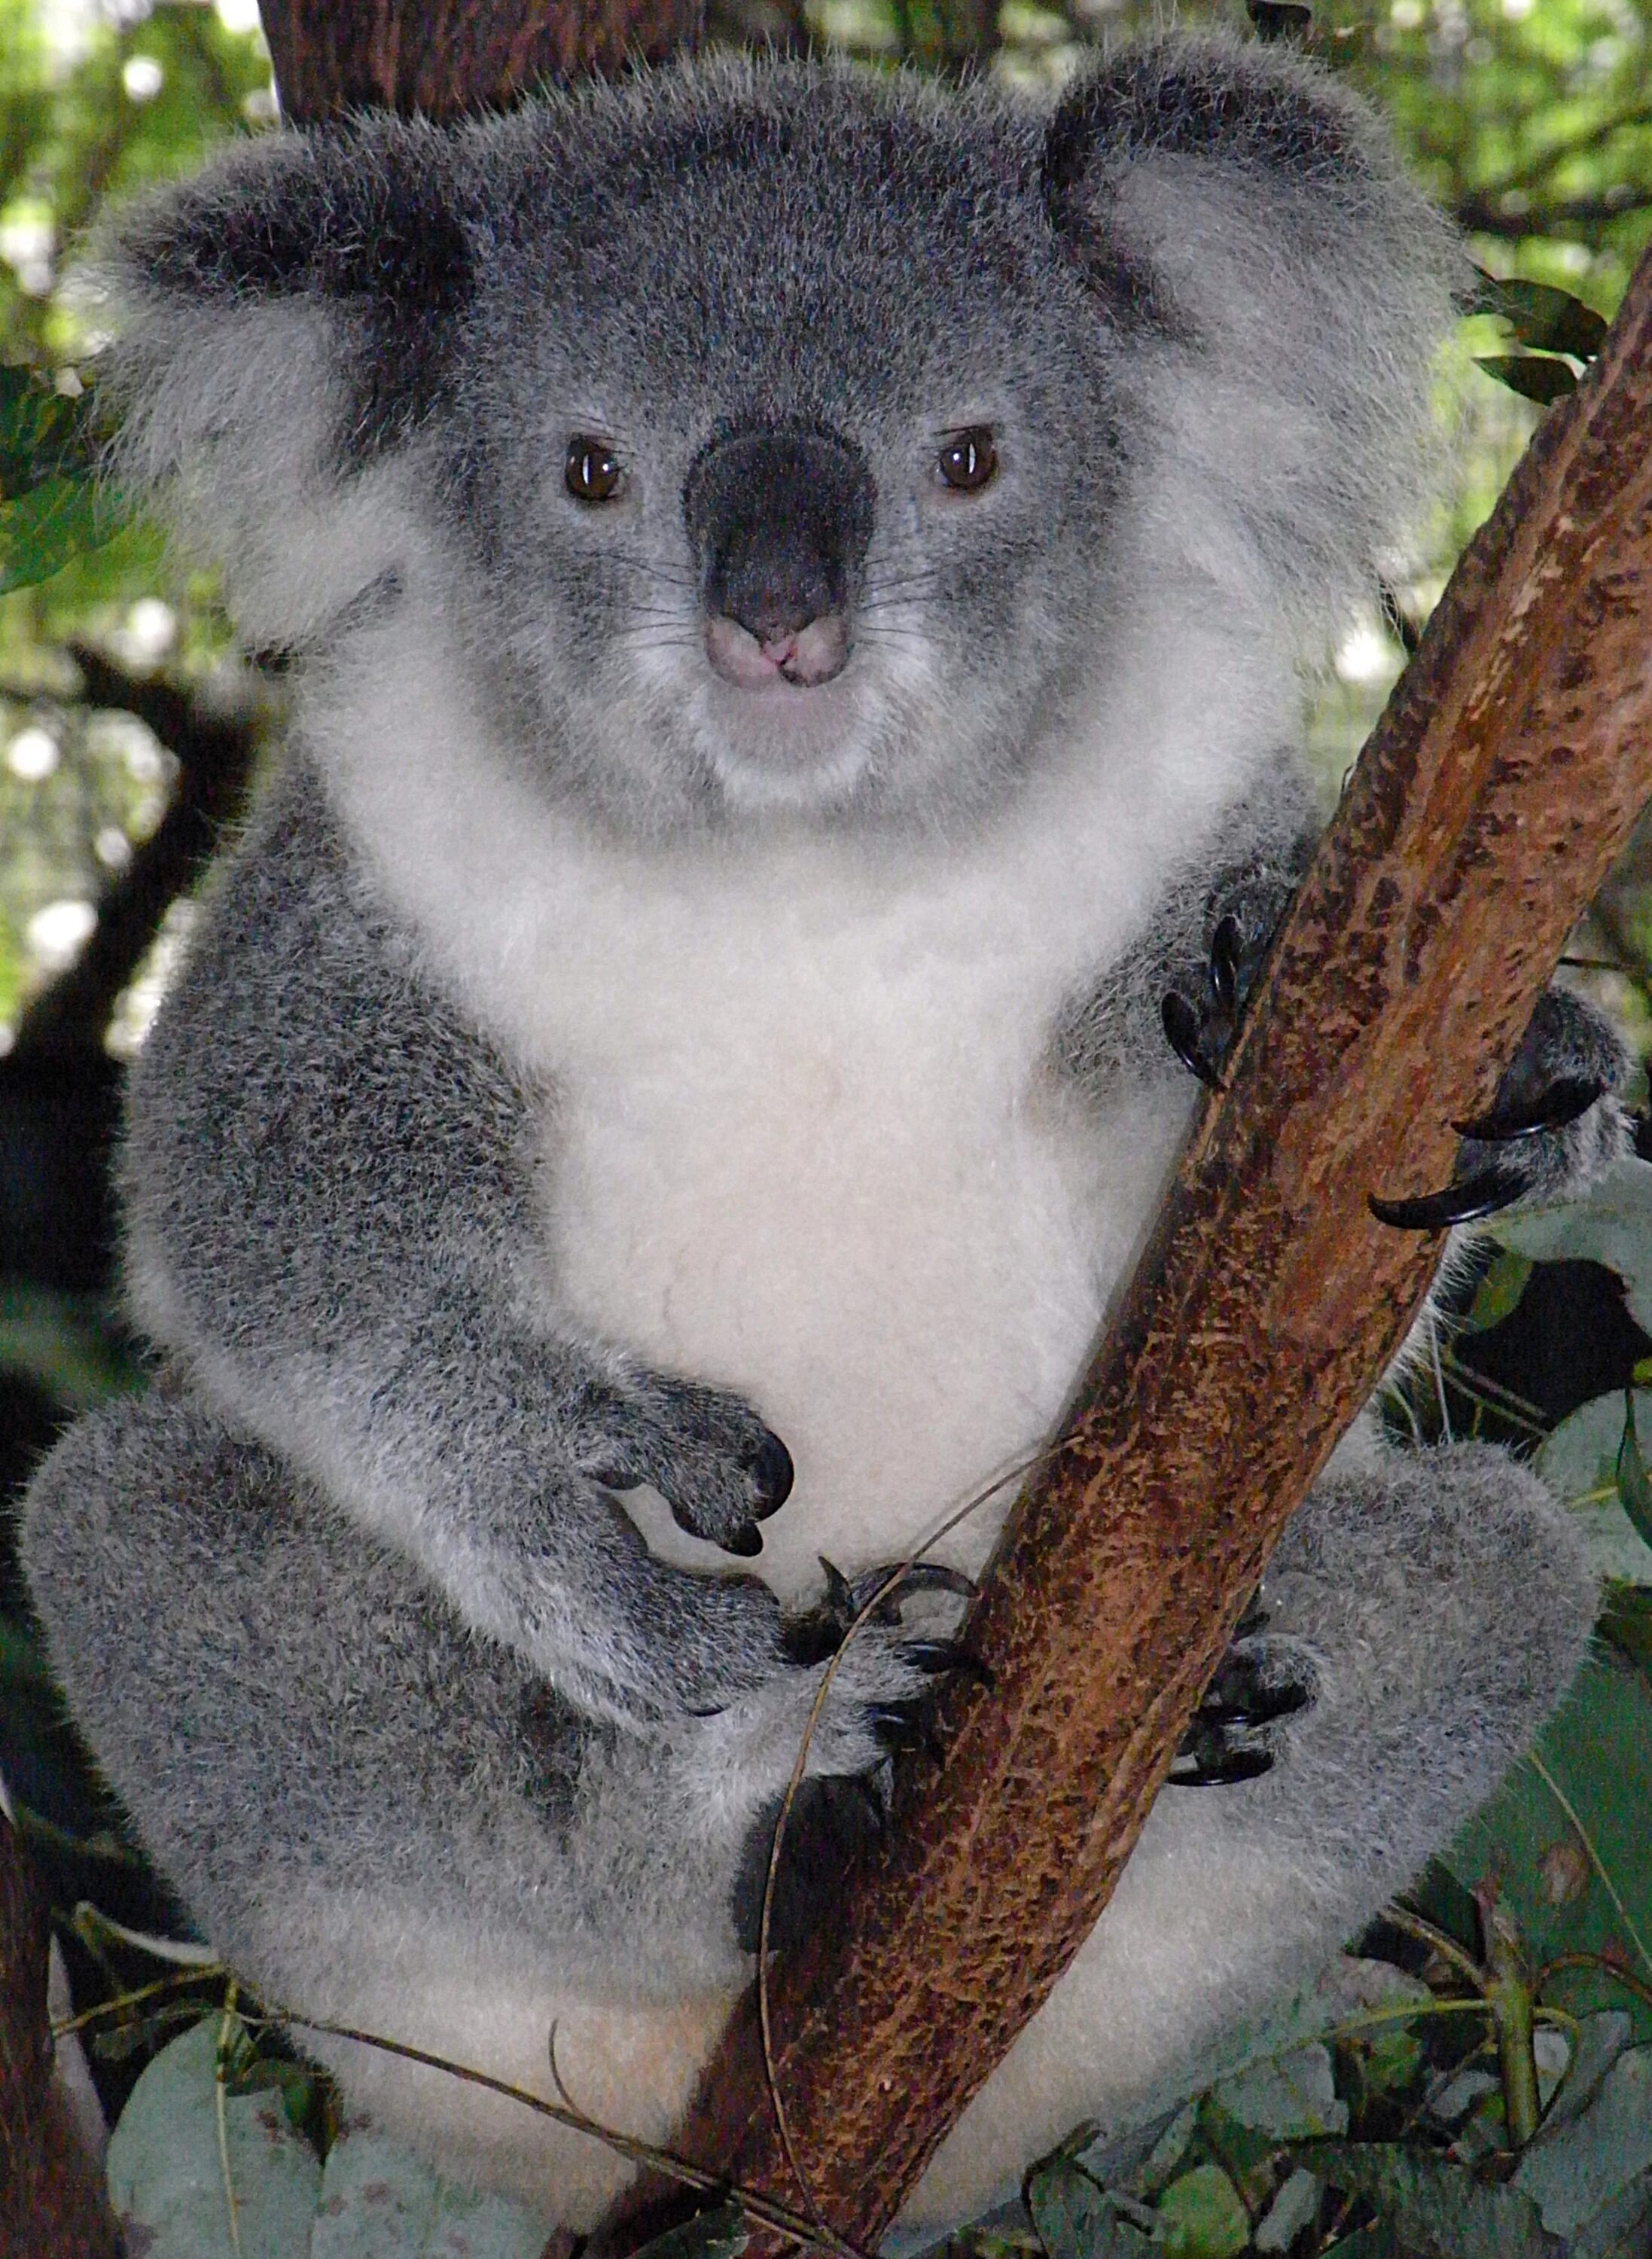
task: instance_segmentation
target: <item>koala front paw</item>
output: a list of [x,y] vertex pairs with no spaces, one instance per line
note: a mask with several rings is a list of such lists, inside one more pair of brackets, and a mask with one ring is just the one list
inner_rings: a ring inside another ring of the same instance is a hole
[[851,1581],[825,1561],[826,1593],[815,1609],[787,1621],[781,1635],[787,1656],[806,1671],[812,1690],[836,1662],[810,1747],[810,1774],[869,1776],[879,1803],[887,1796],[893,1757],[902,1749],[933,1742],[925,1708],[943,1679],[955,1674],[991,1685],[986,1668],[953,1637],[936,1636],[928,1622],[921,1632],[905,1620],[908,1608],[938,1600],[944,1605],[972,1598],[974,1586],[961,1572],[932,1563],[908,1565],[891,1590],[892,1569],[874,1569]]
[[660,1493],[680,1528],[742,1558],[758,1555],[763,1544],[758,1523],[778,1511],[792,1491],[794,1465],[786,1446],[737,1394],[701,1385],[651,1373],[603,1391],[584,1422],[587,1433],[575,1441],[580,1472],[608,1489],[622,1491],[646,1485]]
[[1468,1223],[1523,1201],[1562,1200],[1580,1195],[1599,1172],[1629,1149],[1629,1130],[1618,1094],[1627,1081],[1630,1066],[1626,1048],[1609,1024],[1588,1005],[1565,990],[1549,989],[1540,1000],[1516,1056],[1501,1080],[1489,1112],[1472,1121],[1454,1124],[1463,1140],[1449,1185],[1435,1193],[1392,1201],[1372,1195],[1368,1205],[1378,1220],[1399,1229],[1432,1230]]
[[1235,1038],[1246,1001],[1264,961],[1274,931],[1293,890],[1289,874],[1264,867],[1212,901],[1207,958],[1201,966],[1191,968],[1184,987],[1168,992],[1161,1001],[1161,1018],[1165,1037],[1183,1065],[1209,1088],[1222,1088],[1221,1071]]
[[1267,1729],[1278,1720],[1298,1714],[1311,1705],[1315,1687],[1312,1671],[1298,1642],[1268,1635],[1266,1610],[1254,1601],[1207,1688],[1167,1775],[1167,1785],[1177,1786],[1220,1786],[1255,1778],[1271,1771],[1277,1758],[1274,1738]]

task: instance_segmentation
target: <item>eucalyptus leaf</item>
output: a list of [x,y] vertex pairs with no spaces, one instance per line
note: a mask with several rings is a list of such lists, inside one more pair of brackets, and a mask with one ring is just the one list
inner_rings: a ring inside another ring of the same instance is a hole
[[1234,2259],[1250,2247],[1250,2233],[1249,2216],[1230,2177],[1217,2165],[1208,2163],[1179,2177],[1165,2190],[1157,2206],[1163,2248],[1172,2259]]
[[1604,2077],[1592,2100],[1576,2117],[1552,2131],[1544,2127],[1522,2158],[1509,2186],[1527,2195],[1538,2205],[1544,2225],[1558,2234],[1570,2236],[1625,2192],[1652,2164],[1652,2048],[1641,2047],[1620,2056]]
[[88,478],[55,474],[0,508],[0,594],[50,579],[77,555],[102,545],[117,528],[119,512]]
[[1548,2259],[1548,2246],[1536,2204],[1527,2193],[1508,2187],[1482,2184],[1442,2155],[1392,2144],[1329,2141],[1307,2144],[1298,2155],[1299,2164],[1346,2192],[1366,2196],[1397,2232],[1400,2243],[1420,2259]]
[[0,499],[12,500],[56,475],[86,476],[92,470],[96,453],[84,401],[69,399],[53,391],[28,367],[4,366],[0,367]]
[[[222,2148],[217,2077],[220,2017],[206,2017],[156,2056],[139,2078],[111,2135],[107,2156],[107,2185],[128,2251],[148,2259],[226,2259],[239,2249],[239,2259],[310,2259],[310,2234],[321,2179],[320,2161],[290,2126],[278,2092],[222,2096]],[[235,2206],[235,2232],[230,2227],[231,2191]]]
[[1282,2253],[1287,2251],[1299,2235],[1314,2221],[1319,2211],[1322,2185],[1315,2177],[1300,2169],[1292,2171],[1278,2191],[1264,2216],[1257,2227],[1253,2243],[1257,2253]]
[[[1621,1458],[1626,1426],[1624,1393],[1615,1391],[1580,1407],[1553,1431],[1538,1455],[1537,1468],[1556,1495],[1571,1506],[1585,1533],[1592,1564],[1600,1576],[1652,1586],[1652,1550],[1627,1514],[1620,1486]],[[1634,1391],[1636,1432],[1652,1438],[1652,1391]]]
[[1462,1322],[1464,1330],[1474,1332],[1488,1330],[1513,1313],[1524,1292],[1535,1266],[1531,1259],[1510,1248],[1500,1248],[1480,1280],[1470,1308]]
[[1637,1428],[1635,1391],[1629,1388],[1624,1392],[1624,1424],[1614,1470],[1618,1497],[1637,1535],[1652,1548],[1652,1486],[1641,1450]]
[[[1534,1759],[1514,1767],[1493,1798],[1465,1825],[1442,1856],[1442,1864],[1465,1892],[1490,1891],[1517,1927],[1529,1958],[1540,1968],[1561,1956],[1616,1958],[1644,1984],[1652,1978],[1652,1861],[1647,1857],[1648,1814],[1652,1811],[1652,1685],[1640,1670],[1609,1650],[1597,1650],[1585,1662],[1565,1700],[1538,1741]],[[1558,1970],[1544,1985],[1544,1999],[1577,2015],[1613,2008],[1631,2018],[1638,2042],[1652,2041],[1652,2009],[1588,1957],[1583,1965]]]
[[1634,2032],[1630,2017],[1620,2010],[1608,2010],[1585,2017],[1580,2022],[1576,2044],[1565,2076],[1538,2138],[1546,2141],[1582,2113],[1593,2100],[1607,2071],[1628,2047]]
[[1499,1244],[1541,1261],[1570,1259],[1599,1261],[1625,1281],[1628,1310],[1643,1330],[1652,1335],[1652,1164],[1632,1156],[1613,1163],[1597,1179],[1586,1200],[1555,1203],[1492,1219],[1485,1228]]
[[[395,2142],[364,2127],[347,2127],[328,2151],[308,2259],[538,2259],[551,2229],[549,2223],[516,2202],[455,2188]],[[719,2247],[731,2253],[744,2245]]]
[[1059,2157],[1036,2170],[1028,2183],[1027,2199],[1036,2229],[1050,2259],[1143,2259],[1152,2248],[1149,2237],[1122,2216],[1116,2199],[1069,2159]]
[[1476,310],[1492,313],[1506,321],[1519,345],[1539,353],[1562,353],[1586,360],[1596,356],[1609,328],[1605,317],[1571,294],[1557,287],[1520,278],[1500,280],[1483,272]]
[[1568,360],[1550,356],[1524,354],[1477,357],[1478,366],[1493,379],[1524,397],[1545,406],[1576,391],[1578,379]]
[[748,2241],[748,2229],[739,2204],[730,2201],[708,2210],[641,2247],[632,2259],[738,2259]]
[[1331,2056],[1324,2045],[1317,2042],[1271,2061],[1259,2062],[1234,2077],[1222,2081],[1211,2096],[1216,2106],[1241,2125],[1282,2139],[1344,2133],[1349,2122],[1348,2105],[1336,2097]]

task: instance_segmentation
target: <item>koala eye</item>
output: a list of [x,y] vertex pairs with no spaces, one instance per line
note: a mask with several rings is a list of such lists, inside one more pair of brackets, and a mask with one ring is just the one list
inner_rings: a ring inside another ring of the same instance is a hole
[[952,435],[939,450],[936,468],[943,484],[960,492],[976,492],[986,487],[998,472],[998,457],[993,431],[988,427],[973,427]]
[[585,434],[575,434],[569,439],[565,462],[565,483],[569,495],[581,502],[600,503],[614,498],[622,488],[624,467],[607,443]]

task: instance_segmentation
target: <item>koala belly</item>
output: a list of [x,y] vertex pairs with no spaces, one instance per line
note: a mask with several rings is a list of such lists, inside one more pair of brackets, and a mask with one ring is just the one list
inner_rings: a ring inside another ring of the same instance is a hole
[[[739,1390],[788,1445],[797,1472],[791,1500],[763,1529],[764,1553],[748,1565],[792,1605],[818,1591],[822,1554],[847,1573],[906,1557],[984,1488],[1000,1488],[930,1555],[975,1573],[986,1559],[1016,1486],[1010,1477],[1050,1432],[1159,1198],[1188,1116],[1180,1091],[1137,1095],[1101,1118],[1034,1077],[964,1077],[948,1058],[896,1043],[844,1062],[824,1046],[738,1090],[702,1080],[577,1083],[558,1108],[550,1231],[558,1283],[584,1323],[656,1367]],[[679,1530],[651,1493],[628,1501],[655,1551],[688,1566],[728,1570],[728,1556]]]

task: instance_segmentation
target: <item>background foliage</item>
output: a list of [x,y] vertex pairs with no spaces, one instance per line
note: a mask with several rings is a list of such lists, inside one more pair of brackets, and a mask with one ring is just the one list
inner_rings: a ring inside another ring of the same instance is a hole
[[[1028,2201],[966,2238],[988,2258],[1114,2259],[1124,2253],[1442,2254],[1652,2252],[1652,1165],[1637,1159],[1589,1205],[1510,1228],[1390,1413],[1417,1439],[1486,1433],[1535,1456],[1585,1521],[1611,1587],[1598,1656],[1536,1755],[1347,1965],[1261,2032],[1242,2035],[1197,2096],[1166,2095],[1144,2126],[1101,2145],[1084,2128],[1030,2180]],[[274,125],[268,64],[250,0],[0,0],[0,1486],[15,1487],[65,1415],[146,1375],[112,1313],[105,1172],[121,1058],[139,1044],[189,918],[188,882],[242,791],[281,695],[278,665],[234,650],[208,581],[185,571],[91,481],[98,308],[75,283],[74,253],[109,198],[192,168],[214,142]],[[1330,799],[1449,569],[1543,410],[1577,380],[1652,227],[1652,0],[1252,0],[1256,35],[1296,37],[1385,107],[1414,169],[1466,229],[1488,283],[1442,384],[1461,440],[1450,492],[1314,691],[1311,742]],[[5,1546],[0,1543],[0,1771],[52,1885],[103,2108],[113,2117],[138,2086],[110,2154],[110,2187],[154,2259],[225,2249],[225,2180],[272,2252],[348,2251],[364,2172],[396,2194],[374,2250],[529,2249],[530,2231],[502,2211],[480,2217],[417,2166],[340,2139],[324,2087],[240,2012],[221,1971],[157,1961],[141,1935],[184,1929],[61,1721]],[[1055,83],[1099,40],[1152,23],[1144,0],[712,0],[714,39],[844,46],[871,61]],[[1652,1034],[1652,835],[1637,839],[1574,942],[1575,970],[1645,1040]],[[741,2238],[721,2213],[692,2248],[732,2255]],[[1182,20],[1243,14],[1188,0]]]

